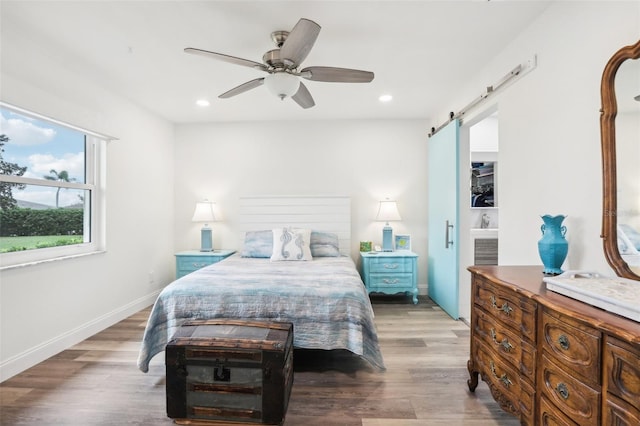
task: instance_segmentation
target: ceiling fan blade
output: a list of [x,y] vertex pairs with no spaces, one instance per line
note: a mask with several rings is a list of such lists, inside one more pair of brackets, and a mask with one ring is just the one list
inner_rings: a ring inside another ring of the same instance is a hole
[[371,82],[374,78],[374,72],[351,69],[331,67],[315,66],[311,66],[303,69],[300,73],[302,77],[312,81],[333,82],[356,83],[366,83]]
[[242,84],[218,96],[220,98],[226,99],[240,94],[260,86],[264,84],[264,78],[259,78],[252,80]]
[[261,63],[228,55],[204,50],[195,48],[184,48],[184,52],[224,61],[230,63],[238,65],[250,67],[256,69],[265,71],[267,70],[267,66]]
[[292,96],[292,99],[299,105],[303,108],[306,109],[313,107],[315,103],[310,93],[304,84],[301,82],[298,90],[295,95]]
[[294,27],[283,44],[280,49],[280,58],[282,58],[286,65],[297,67],[308,55],[318,36],[321,28],[318,24],[302,17]]

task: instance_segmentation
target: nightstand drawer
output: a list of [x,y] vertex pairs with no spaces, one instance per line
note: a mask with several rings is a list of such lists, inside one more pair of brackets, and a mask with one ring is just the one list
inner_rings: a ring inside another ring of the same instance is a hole
[[192,256],[181,256],[176,259],[176,265],[177,269],[187,272],[192,272],[214,263],[215,263],[220,259],[212,257]]
[[369,273],[387,273],[391,272],[396,273],[413,273],[413,268],[414,260],[411,258],[397,258],[383,257],[375,258],[376,257],[369,259]]
[[196,271],[202,268],[221,261],[234,253],[234,250],[216,250],[211,252],[191,251],[186,251],[175,254],[176,260],[176,279]]
[[370,279],[370,288],[395,287],[411,287],[413,283],[413,275],[410,273],[381,274],[380,274],[376,273],[377,274],[371,274]]

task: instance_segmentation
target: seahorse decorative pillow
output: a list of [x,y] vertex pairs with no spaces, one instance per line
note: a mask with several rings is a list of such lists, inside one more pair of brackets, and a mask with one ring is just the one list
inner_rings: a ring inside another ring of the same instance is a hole
[[301,261],[312,260],[310,245],[310,238],[311,230],[294,228],[286,227],[288,228],[277,228],[272,230],[273,234],[273,249],[271,261]]

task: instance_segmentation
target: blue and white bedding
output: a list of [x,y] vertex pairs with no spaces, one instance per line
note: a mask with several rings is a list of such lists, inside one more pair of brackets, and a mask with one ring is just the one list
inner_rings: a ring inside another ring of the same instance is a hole
[[294,324],[294,347],[309,349],[345,349],[362,357],[375,367],[381,370],[385,368],[379,347],[373,312],[368,295],[351,257],[316,257],[309,261],[287,262],[274,262],[264,258],[245,258],[236,253],[223,261],[198,270],[175,281],[161,292],[152,310],[146,327],[138,360],[138,366],[143,373],[148,371],[150,359],[164,350],[168,341],[180,325],[187,319],[200,319],[223,318],[268,320],[290,322]]

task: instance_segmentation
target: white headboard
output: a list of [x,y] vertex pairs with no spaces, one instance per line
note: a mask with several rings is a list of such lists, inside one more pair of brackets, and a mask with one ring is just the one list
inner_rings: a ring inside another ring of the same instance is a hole
[[280,227],[290,226],[334,233],[338,235],[341,254],[349,256],[351,248],[351,204],[349,196],[244,196],[240,198],[239,223],[243,242],[245,232],[255,230],[265,230]]

